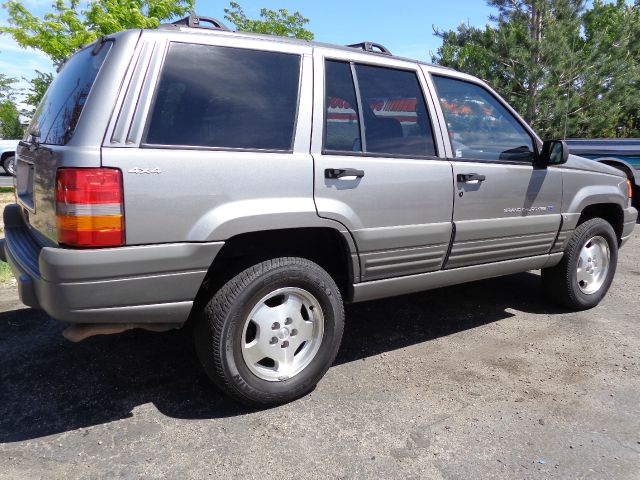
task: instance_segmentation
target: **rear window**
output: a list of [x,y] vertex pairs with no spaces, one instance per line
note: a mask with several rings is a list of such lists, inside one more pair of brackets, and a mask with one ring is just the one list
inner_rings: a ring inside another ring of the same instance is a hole
[[159,82],[144,142],[149,145],[188,146],[241,149],[291,151],[297,110],[300,70],[300,55],[225,47],[178,43],[173,43],[170,47]]
[[92,52],[93,48],[87,48],[77,53],[68,60],[50,86],[35,113],[29,131],[36,129],[40,132],[39,142],[44,144],[65,145],[72,137],[82,111],[99,70],[110,50],[112,42],[106,42],[95,56]]

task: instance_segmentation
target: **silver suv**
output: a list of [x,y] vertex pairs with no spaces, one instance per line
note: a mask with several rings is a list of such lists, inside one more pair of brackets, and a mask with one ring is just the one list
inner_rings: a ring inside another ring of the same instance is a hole
[[609,289],[616,267],[618,249],[631,236],[638,212],[631,205],[627,178],[617,169],[569,155],[564,142],[542,142],[512,108],[481,80],[452,70],[390,55],[383,46],[367,43],[344,47],[228,31],[215,20],[192,17],[154,30],[131,30],[104,37],[70,58],[49,88],[17,153],[16,203],[5,208],[6,238],[1,252],[15,274],[22,302],[70,324],[65,336],[76,341],[91,335],[140,328],[163,330],[192,325],[199,357],[209,377],[230,396],[249,405],[266,406],[289,401],[312,390],[330,366],[340,346],[344,322],[343,302],[360,302],[540,268],[548,296],[573,310],[596,306]]

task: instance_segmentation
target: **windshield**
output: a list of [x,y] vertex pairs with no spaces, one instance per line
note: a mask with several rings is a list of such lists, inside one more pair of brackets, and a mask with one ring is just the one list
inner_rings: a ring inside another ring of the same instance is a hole
[[110,50],[112,42],[106,42],[95,56],[92,52],[93,48],[87,48],[77,53],[65,64],[48,89],[34,115],[29,131],[39,131],[39,142],[45,144],[64,145],[71,139],[81,113],[92,86],[100,68]]

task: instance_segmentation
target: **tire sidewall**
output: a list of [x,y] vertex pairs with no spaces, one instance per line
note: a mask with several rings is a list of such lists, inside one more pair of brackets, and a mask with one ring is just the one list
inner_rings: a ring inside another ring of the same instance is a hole
[[[609,290],[615,274],[617,264],[618,252],[618,245],[614,230],[609,223],[604,220],[596,219],[599,221],[592,221],[590,225],[584,230],[576,240],[575,246],[570,253],[568,257],[567,268],[567,279],[571,293],[577,303],[584,308],[590,308],[595,306],[599,303]],[[581,250],[588,240],[596,236],[600,236],[608,242],[610,256],[609,261],[609,268],[607,276],[599,290],[591,294],[583,293],[579,286],[577,279],[577,267]]]
[[[221,337],[221,363],[227,377],[233,379],[232,385],[242,394],[254,397],[257,392],[260,396],[272,396],[283,401],[296,398],[313,388],[333,362],[342,337],[343,310],[339,293],[330,277],[325,278],[318,272],[301,265],[292,265],[284,267],[278,267],[263,274],[254,279],[237,295],[224,320],[224,325]],[[306,290],[318,300],[324,316],[324,332],[321,345],[313,360],[300,372],[290,379],[279,381],[269,381],[261,379],[252,373],[246,365],[241,352],[245,320],[258,302],[271,292],[284,287],[296,287]]]
[[15,162],[15,156],[9,156],[3,161],[2,166],[6,173],[12,176],[16,175],[15,174],[15,165],[14,165],[13,169],[14,171],[12,173],[10,165],[14,162]]

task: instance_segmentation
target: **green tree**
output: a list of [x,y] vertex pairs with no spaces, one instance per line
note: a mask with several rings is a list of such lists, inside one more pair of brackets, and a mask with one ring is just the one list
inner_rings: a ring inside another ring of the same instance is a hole
[[[144,28],[155,28],[162,22],[187,13],[193,8],[194,0],[90,0],[84,9],[80,6],[86,4],[80,0],[55,0],[50,11],[40,18],[32,14],[21,0],[9,0],[2,4],[8,15],[8,26],[0,26],[0,32],[11,35],[18,44],[25,48],[33,48],[43,52],[51,59],[55,66],[59,66],[80,47],[92,42],[101,35],[109,34],[123,29]],[[25,102],[36,108],[53,78],[52,74],[36,71],[36,76],[31,80]]]
[[19,112],[17,108],[15,99],[16,95],[16,91],[13,85],[17,79],[9,77],[3,74],[0,74],[0,137],[7,139],[21,138],[24,132],[19,117]]
[[230,8],[225,8],[225,19],[233,23],[236,27],[238,31],[242,31],[288,37],[292,37],[307,40],[312,40],[314,36],[312,32],[303,27],[310,21],[297,11],[291,14],[285,9],[279,9],[276,11],[264,8],[260,12],[260,19],[249,19],[246,15],[242,7],[236,2],[230,2]]
[[10,0],[2,4],[8,15],[8,26],[0,27],[0,31],[11,35],[20,46],[34,48],[43,52],[49,56],[55,65],[59,65],[81,46],[92,42],[101,35],[113,33],[120,30],[135,28],[156,28],[160,22],[184,15],[193,8],[194,0],[90,0],[86,8],[80,8],[82,0],[55,0],[52,6],[52,11],[45,14],[43,19],[33,15],[21,0]]
[[437,62],[484,78],[502,94],[544,137],[583,136],[611,136],[620,130],[618,124],[624,125],[624,134],[631,134],[637,126],[638,99],[638,44],[640,24],[638,16],[638,2],[632,7],[620,0],[616,3],[606,3],[596,0],[591,8],[585,10],[583,1],[567,0],[492,0],[488,3],[496,8],[497,14],[489,19],[493,22],[483,29],[462,25],[456,31],[437,31],[444,42],[432,59]]
[[36,69],[36,76],[30,80],[24,78],[24,80],[28,81],[29,85],[28,91],[24,99],[24,103],[31,106],[36,107],[38,106],[48,87],[53,79],[53,74],[48,72],[42,72]]
[[562,132],[566,108],[566,86],[580,66],[576,57],[579,48],[581,21],[582,1],[566,0],[525,0],[516,2],[509,0],[489,0],[489,4],[497,9],[498,15],[491,17],[494,25],[488,25],[482,30],[472,27],[460,26],[457,31],[438,32],[444,43],[433,60],[439,63],[482,77],[498,90],[523,116],[527,121],[544,135],[557,137]]
[[591,9],[586,11],[583,19],[584,37],[583,55],[591,59],[592,71],[584,75],[576,92],[579,99],[575,102],[581,110],[575,114],[575,129],[594,136],[640,136],[640,55],[640,1],[633,5],[627,5],[623,0],[619,0],[615,3],[606,3],[600,0],[596,0]]

